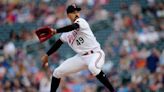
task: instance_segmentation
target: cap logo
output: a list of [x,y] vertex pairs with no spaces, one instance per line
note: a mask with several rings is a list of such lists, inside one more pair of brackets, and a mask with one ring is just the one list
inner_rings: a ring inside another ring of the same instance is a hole
[[76,8],[76,5],[75,4],[71,5],[75,8]]

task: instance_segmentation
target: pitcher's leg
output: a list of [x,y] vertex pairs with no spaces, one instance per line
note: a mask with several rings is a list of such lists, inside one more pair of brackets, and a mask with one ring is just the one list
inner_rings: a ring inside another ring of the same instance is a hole
[[103,84],[105,85],[103,86],[106,86],[110,92],[115,92],[114,88],[106,76],[102,70],[97,76],[96,74],[96,78]]
[[82,59],[77,55],[73,57],[68,59],[62,63],[59,67],[54,70],[52,78],[51,87],[51,92],[56,92],[56,91],[58,87],[60,82],[60,78],[61,78],[68,75],[69,74],[77,72],[84,69],[87,69],[87,65],[83,62],[85,61],[80,60]]
[[59,67],[54,70],[53,75],[54,77],[59,78],[69,75],[69,74],[77,72],[81,70],[87,69],[87,66],[83,60],[82,62],[82,59],[77,55],[73,57],[68,59],[62,63]]
[[60,78],[57,78],[53,76],[52,75],[51,86],[50,92],[56,92],[56,91],[58,87],[60,82]]
[[89,58],[93,58],[89,60],[92,60],[90,62],[88,61],[89,62],[88,67],[88,68],[95,77],[96,75],[96,77],[103,85],[107,87],[110,92],[115,92],[114,87],[113,87],[108,79],[101,69],[103,65],[105,60],[105,56],[103,51],[100,51],[98,52],[94,55]]
[[104,61],[105,57],[104,53],[101,51],[97,51],[99,52],[96,52],[92,55],[89,57],[87,57],[91,59],[88,59],[87,63],[88,61],[88,68],[93,75],[95,76],[100,73],[101,70],[103,65],[104,65]]

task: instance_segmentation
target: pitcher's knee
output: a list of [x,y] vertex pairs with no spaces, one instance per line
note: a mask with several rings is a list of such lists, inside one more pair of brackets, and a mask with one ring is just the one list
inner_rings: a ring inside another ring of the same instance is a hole
[[88,67],[89,71],[95,76],[100,73],[101,69],[96,67],[94,64],[90,64]]
[[64,75],[63,71],[57,68],[57,70],[56,68],[53,72],[53,76],[57,78],[60,78],[64,76]]

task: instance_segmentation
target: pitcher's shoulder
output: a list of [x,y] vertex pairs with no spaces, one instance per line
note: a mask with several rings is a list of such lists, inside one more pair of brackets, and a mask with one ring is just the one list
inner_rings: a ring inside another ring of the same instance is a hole
[[88,22],[83,18],[80,18],[76,19],[75,23],[76,22]]

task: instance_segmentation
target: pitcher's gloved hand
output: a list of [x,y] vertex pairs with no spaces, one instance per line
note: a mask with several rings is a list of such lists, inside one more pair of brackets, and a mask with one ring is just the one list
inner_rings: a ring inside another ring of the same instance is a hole
[[56,34],[56,29],[51,28],[47,26],[46,27],[42,27],[36,30],[35,32],[38,38],[41,43],[49,39],[54,35]]

